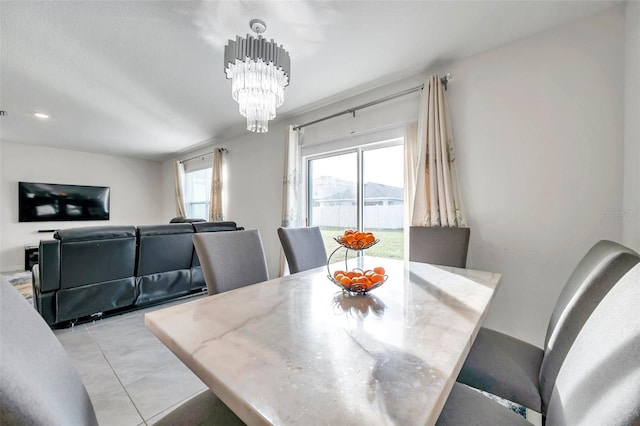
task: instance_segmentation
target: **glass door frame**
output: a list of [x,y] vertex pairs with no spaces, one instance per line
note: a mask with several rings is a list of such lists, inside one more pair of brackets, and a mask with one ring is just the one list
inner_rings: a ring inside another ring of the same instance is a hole
[[304,204],[305,226],[310,226],[310,218],[312,206],[311,189],[312,181],[309,179],[310,161],[352,153],[356,153],[357,168],[356,197],[356,216],[357,230],[363,231],[364,225],[364,181],[363,158],[364,152],[379,149],[400,145],[404,145],[404,141],[401,137],[382,141],[370,143],[358,146],[305,156],[302,159],[302,171],[305,182],[303,195],[305,202]]

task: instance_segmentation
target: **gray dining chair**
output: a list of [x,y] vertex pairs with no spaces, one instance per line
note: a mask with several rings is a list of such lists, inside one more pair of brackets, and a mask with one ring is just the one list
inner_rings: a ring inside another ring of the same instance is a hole
[[[640,263],[636,265],[620,278],[595,308],[578,333],[564,359],[551,390],[545,422],[545,426],[574,425],[640,425],[640,368],[638,362],[640,351],[640,318],[638,314],[638,302],[640,298]],[[456,382],[436,424],[442,426],[454,425],[459,426],[473,425],[482,426],[531,425],[525,419],[474,390]]]
[[[2,277],[0,288],[0,425],[98,425],[95,411],[86,389],[65,350],[44,320],[17,290]],[[244,424],[226,405],[207,389],[174,409],[154,425],[209,425],[232,426]]]
[[153,426],[193,426],[197,425],[204,426],[245,426],[245,423],[232,411],[212,392],[208,388],[178,406],[153,424]]
[[603,240],[595,244],[580,261],[566,283],[557,301],[548,324],[544,347],[540,348],[508,335],[486,328],[481,328],[457,379],[461,383],[496,395],[546,415],[548,405],[559,370],[576,337],[591,314],[619,279],[640,261],[640,256],[635,251],[614,242]]
[[409,238],[409,260],[424,263],[464,268],[466,267],[467,256],[470,236],[470,228],[442,227],[433,227],[411,226]]
[[0,287],[0,424],[61,425],[98,425],[97,419],[90,398],[80,377],[74,368],[67,354],[49,327],[22,295],[3,278]]
[[201,264],[204,277],[208,290],[208,294],[211,295],[268,280],[268,271],[261,237],[257,229],[226,232],[197,233],[193,235],[194,246]]
[[291,273],[295,273],[322,266],[327,264],[327,254],[321,232],[319,227],[291,228],[286,228],[280,227],[277,231]]

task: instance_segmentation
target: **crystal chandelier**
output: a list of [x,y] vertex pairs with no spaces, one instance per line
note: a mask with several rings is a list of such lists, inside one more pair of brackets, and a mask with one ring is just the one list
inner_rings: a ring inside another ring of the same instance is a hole
[[266,25],[262,20],[254,19],[250,21],[250,28],[256,33],[257,38],[247,34],[246,40],[238,35],[235,40],[229,40],[224,52],[226,78],[232,80],[232,97],[239,105],[239,111],[247,120],[247,129],[252,132],[263,133],[268,132],[268,120],[274,119],[276,115],[276,108],[282,104],[284,99],[284,88],[289,84],[290,76],[290,59],[289,54],[283,47],[276,44],[273,39],[269,42],[260,35],[266,30]]

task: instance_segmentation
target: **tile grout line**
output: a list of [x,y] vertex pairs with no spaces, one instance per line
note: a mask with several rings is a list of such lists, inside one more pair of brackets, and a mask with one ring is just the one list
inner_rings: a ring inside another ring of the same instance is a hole
[[87,330],[92,339],[94,343],[98,348],[110,369],[111,369],[118,382],[129,399],[133,406],[136,411],[142,420],[142,424],[141,422],[134,426],[144,425],[148,425],[144,417],[131,397],[125,386],[116,372],[109,360],[104,353],[101,347],[97,341],[94,337],[89,326]]

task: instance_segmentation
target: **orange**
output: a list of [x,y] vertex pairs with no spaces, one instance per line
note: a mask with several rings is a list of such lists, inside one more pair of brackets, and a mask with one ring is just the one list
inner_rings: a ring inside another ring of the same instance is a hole
[[379,282],[384,281],[384,276],[380,274],[376,273],[370,277],[371,284],[375,284]]
[[351,280],[348,276],[344,276],[340,279],[340,283],[344,286],[349,287],[351,284]]
[[372,235],[367,235],[365,238],[366,243],[369,244],[375,241],[375,237]]
[[336,276],[341,274],[342,275],[346,274],[345,273],[345,271],[341,270],[337,270],[333,273],[333,277],[336,278]]
[[373,271],[378,274],[383,275],[385,274],[385,270],[384,267],[380,266],[373,268]]
[[356,283],[365,284],[369,282],[369,280],[367,277],[361,276],[357,276],[353,281]]

